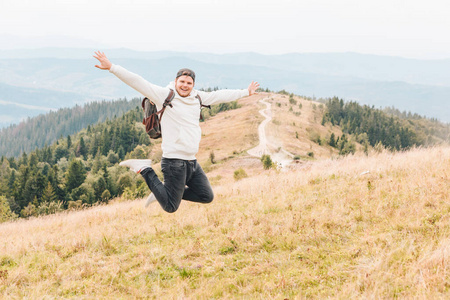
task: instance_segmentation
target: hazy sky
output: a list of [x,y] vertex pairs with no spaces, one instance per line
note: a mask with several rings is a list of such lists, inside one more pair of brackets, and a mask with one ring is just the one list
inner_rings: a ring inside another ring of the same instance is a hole
[[252,51],[267,54],[277,54],[295,52],[355,52],[430,59],[439,58],[450,58],[450,0],[411,0],[407,1],[391,0],[202,0],[11,0],[0,0],[0,49],[30,47],[55,46],[122,47],[140,50],[172,50],[176,51],[224,53]]

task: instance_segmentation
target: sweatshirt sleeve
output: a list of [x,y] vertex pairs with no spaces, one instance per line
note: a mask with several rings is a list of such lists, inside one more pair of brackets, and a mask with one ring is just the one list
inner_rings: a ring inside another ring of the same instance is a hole
[[210,92],[197,91],[200,96],[202,100],[202,104],[207,105],[217,104],[221,103],[234,101],[244,97],[249,96],[249,92],[247,89],[237,90],[232,90],[225,89],[216,91]]
[[161,87],[151,83],[144,79],[140,76],[127,70],[121,66],[113,64],[109,71],[125,83],[155,103],[159,107],[161,107],[169,92],[169,88]]

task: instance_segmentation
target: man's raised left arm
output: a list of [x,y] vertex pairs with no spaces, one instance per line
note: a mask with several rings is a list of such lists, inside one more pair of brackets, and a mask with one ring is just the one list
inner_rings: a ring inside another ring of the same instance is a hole
[[198,91],[202,100],[203,105],[209,105],[221,103],[234,101],[244,97],[249,96],[256,94],[256,91],[259,87],[259,82],[252,81],[248,87],[248,89],[236,90],[230,90],[226,89],[210,92],[204,92]]

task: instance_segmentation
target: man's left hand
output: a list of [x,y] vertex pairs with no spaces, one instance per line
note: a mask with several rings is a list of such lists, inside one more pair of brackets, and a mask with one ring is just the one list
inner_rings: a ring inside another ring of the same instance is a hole
[[254,95],[252,94],[256,94],[256,91],[259,87],[259,83],[257,82],[252,81],[252,83],[248,86],[249,96]]

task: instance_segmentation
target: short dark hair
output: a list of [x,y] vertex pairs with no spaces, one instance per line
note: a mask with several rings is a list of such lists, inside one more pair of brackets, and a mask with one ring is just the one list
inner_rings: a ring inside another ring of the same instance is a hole
[[190,69],[186,68],[184,68],[180,69],[177,73],[176,79],[177,78],[179,78],[181,76],[190,76],[193,80],[195,83],[195,72]]

